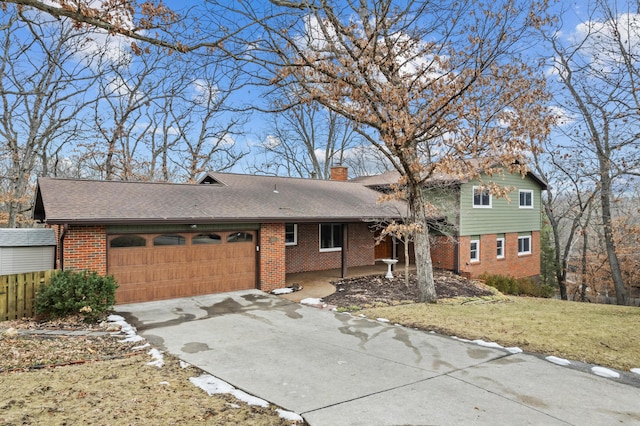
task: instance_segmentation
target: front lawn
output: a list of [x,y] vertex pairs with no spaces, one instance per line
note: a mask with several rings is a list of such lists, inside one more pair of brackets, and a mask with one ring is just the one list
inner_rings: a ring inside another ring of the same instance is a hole
[[403,325],[473,340],[478,339],[495,342],[506,347],[516,346],[526,351],[535,352],[623,370],[640,367],[640,309],[636,307],[625,307],[523,297],[509,297],[507,302],[472,303],[407,304],[403,305],[366,309],[360,312],[371,318],[382,317]]

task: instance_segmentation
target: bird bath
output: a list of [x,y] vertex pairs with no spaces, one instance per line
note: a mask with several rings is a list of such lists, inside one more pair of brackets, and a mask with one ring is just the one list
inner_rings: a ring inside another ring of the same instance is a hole
[[388,270],[385,276],[385,278],[391,279],[392,278],[393,278],[392,270],[392,266],[396,264],[399,261],[396,259],[380,259],[388,266]]

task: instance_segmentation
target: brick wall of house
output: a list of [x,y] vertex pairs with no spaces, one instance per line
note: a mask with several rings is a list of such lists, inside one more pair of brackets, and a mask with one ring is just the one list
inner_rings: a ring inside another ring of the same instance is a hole
[[69,226],[65,233],[63,243],[64,270],[87,270],[94,271],[101,275],[106,275],[107,271],[107,259],[106,230],[105,226]]
[[454,240],[445,236],[436,236],[431,238],[432,242],[431,247],[431,256],[433,267],[438,269],[455,270],[456,266],[455,264],[456,252],[456,244]]
[[470,260],[470,236],[460,237],[460,274],[474,278],[484,273],[505,275],[512,276],[516,278],[533,277],[537,277],[540,273],[540,234],[538,230],[531,233],[531,254],[522,255],[518,255],[518,233],[509,233],[505,234],[505,257],[499,260],[496,255],[496,242],[497,236],[494,234],[488,234],[480,236],[480,261],[471,263]]
[[[297,246],[286,246],[286,272],[291,273],[341,268],[341,251],[325,252],[319,252],[319,226],[316,222],[311,224],[298,224]],[[349,223],[348,228],[348,248],[347,263],[348,267],[371,265],[375,264],[374,255],[374,235],[365,223]]]
[[286,282],[285,249],[285,226],[282,222],[275,224],[262,224],[260,228],[259,275],[259,288],[265,292],[284,287]]

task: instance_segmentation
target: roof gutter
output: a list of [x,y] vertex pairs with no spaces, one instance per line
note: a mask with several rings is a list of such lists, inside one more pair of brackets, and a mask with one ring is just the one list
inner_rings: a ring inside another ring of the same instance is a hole
[[[309,223],[332,222],[376,222],[380,217],[332,217],[265,217],[209,218],[191,218],[157,219],[150,218],[142,219],[117,219],[113,218],[95,219],[81,219],[77,220],[69,219],[48,219],[47,223],[67,226],[72,225],[184,225],[189,225],[193,224],[200,225],[218,223]],[[384,218],[393,218],[400,219],[400,215],[388,215]]]

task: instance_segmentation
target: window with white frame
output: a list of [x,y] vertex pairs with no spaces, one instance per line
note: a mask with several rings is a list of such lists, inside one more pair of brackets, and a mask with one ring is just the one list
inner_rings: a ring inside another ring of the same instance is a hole
[[320,224],[320,252],[331,251],[340,251],[342,248],[342,240],[343,224],[328,223],[326,224]]
[[297,245],[297,224],[290,223],[286,223],[288,224],[285,224],[285,244],[286,246],[290,246]]
[[524,236],[519,236],[518,239],[518,254],[521,255],[527,254],[531,254],[531,237],[530,235],[526,235]]
[[499,237],[496,241],[496,257],[499,259],[503,259],[505,256],[505,240],[503,237]]
[[473,262],[479,262],[480,260],[480,241],[478,240],[471,240],[470,243],[470,261]]
[[492,204],[492,198],[490,193],[488,189],[483,189],[482,187],[475,186],[473,189],[473,208],[491,208]]
[[533,208],[533,191],[531,190],[519,190],[519,207],[522,208]]

